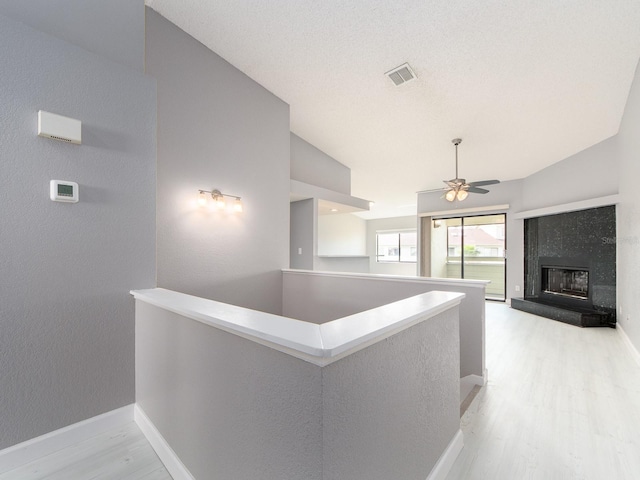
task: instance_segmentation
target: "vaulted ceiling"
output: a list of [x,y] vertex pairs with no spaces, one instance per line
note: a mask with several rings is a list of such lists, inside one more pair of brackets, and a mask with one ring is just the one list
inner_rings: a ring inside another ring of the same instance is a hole
[[[146,0],[147,4],[289,104],[291,108],[291,130],[352,170],[352,195],[376,201],[370,217],[415,214],[416,191],[443,186],[442,180],[455,177],[453,137],[464,139],[459,148],[460,176],[470,181],[497,178],[503,181],[527,176],[595,144],[617,133],[640,53],[640,0],[487,0],[359,0]],[[418,78],[398,87],[384,74],[407,61]]]

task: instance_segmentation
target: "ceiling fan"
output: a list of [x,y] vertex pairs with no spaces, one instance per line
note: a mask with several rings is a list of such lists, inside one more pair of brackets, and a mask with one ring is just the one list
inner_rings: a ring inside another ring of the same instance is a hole
[[499,180],[488,180],[466,183],[466,179],[458,177],[458,146],[463,140],[459,138],[451,140],[455,147],[455,154],[456,174],[455,178],[444,182],[447,186],[442,188],[422,191],[416,193],[428,193],[440,191],[445,191],[444,198],[448,201],[452,202],[456,200],[461,201],[465,200],[469,193],[487,194],[489,190],[478,187],[501,183]]

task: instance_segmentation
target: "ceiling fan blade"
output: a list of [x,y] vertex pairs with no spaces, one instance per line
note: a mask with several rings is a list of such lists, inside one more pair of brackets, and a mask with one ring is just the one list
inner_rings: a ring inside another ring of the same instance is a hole
[[473,182],[469,183],[469,186],[473,187],[478,186],[483,186],[497,184],[501,182],[498,180],[483,180],[485,181],[481,181]]
[[468,192],[473,193],[485,194],[489,192],[489,190],[472,186],[468,186],[470,187],[466,189]]
[[439,192],[446,191],[450,189],[449,187],[442,187],[444,188],[439,188],[435,189],[425,190],[416,192],[417,194],[428,193]]

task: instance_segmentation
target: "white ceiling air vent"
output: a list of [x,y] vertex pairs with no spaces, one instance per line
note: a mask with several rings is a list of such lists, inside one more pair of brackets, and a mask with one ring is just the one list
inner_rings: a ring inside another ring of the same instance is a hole
[[403,84],[416,78],[415,74],[407,62],[404,64],[386,73],[387,76],[393,81],[396,86]]

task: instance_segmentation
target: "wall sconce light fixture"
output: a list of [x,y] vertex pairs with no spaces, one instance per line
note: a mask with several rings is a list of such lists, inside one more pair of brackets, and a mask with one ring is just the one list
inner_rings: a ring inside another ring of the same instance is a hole
[[243,212],[243,205],[241,199],[241,197],[222,193],[220,190],[215,189],[211,191],[203,190],[199,189],[198,192],[198,204],[202,206],[207,205],[210,196],[216,209],[224,209],[227,204],[225,197],[231,198],[235,199],[233,203],[233,211],[239,213]]

